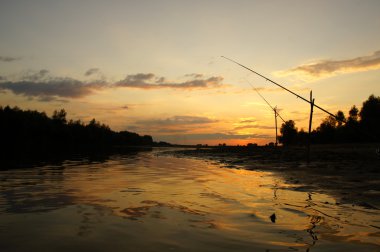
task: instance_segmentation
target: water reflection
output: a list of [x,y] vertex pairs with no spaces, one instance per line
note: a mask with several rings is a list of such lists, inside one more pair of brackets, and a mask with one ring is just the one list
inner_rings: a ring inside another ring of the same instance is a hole
[[[232,251],[239,250],[284,251],[345,250],[350,251],[379,249],[380,223],[379,210],[356,206],[339,204],[330,196],[308,191],[307,186],[286,184],[272,173],[234,169],[227,169],[210,162],[156,155],[155,151],[128,155],[114,155],[102,162],[85,159],[68,160],[58,165],[48,165],[34,168],[0,172],[0,250],[8,251],[40,250],[47,247],[55,251],[66,250],[108,250],[111,244],[114,251],[130,250],[159,251],[166,249],[193,251]],[[276,221],[270,220],[273,214]]]

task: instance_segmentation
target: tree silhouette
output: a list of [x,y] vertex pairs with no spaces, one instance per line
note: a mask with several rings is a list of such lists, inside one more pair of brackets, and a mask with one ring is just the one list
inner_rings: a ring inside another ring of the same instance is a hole
[[335,117],[336,115],[336,121],[337,125],[335,126],[340,127],[341,127],[346,120],[345,116],[343,112],[339,110],[336,114]]
[[358,117],[359,111],[356,107],[355,105],[353,106],[352,106],[349,112],[349,116],[348,121],[356,122],[358,121]]
[[[347,119],[345,117],[343,111],[338,111],[335,115],[335,117],[331,116],[326,117],[311,135],[311,139],[312,143],[319,143],[323,144],[330,143],[342,143],[367,142],[380,141],[380,97],[372,95],[364,102],[360,112],[356,106],[352,106],[348,113],[349,115]],[[302,129],[298,132],[293,121],[292,122],[288,121],[282,127],[280,131],[282,135],[280,137],[280,142],[285,145],[294,144],[305,144],[306,134]]]
[[360,141],[363,137],[361,133],[361,131],[359,121],[359,112],[358,108],[354,105],[355,106],[352,106],[349,112],[349,116],[347,120],[347,122],[344,128],[345,130],[345,135],[347,142],[356,142]]
[[367,100],[363,102],[363,105],[359,113],[361,120],[360,122],[363,129],[367,131],[371,136],[372,140],[379,140],[380,134],[380,97],[376,97],[372,94]]
[[53,121],[63,124],[66,124],[67,121],[66,118],[67,113],[66,112],[64,109],[62,109],[59,111],[55,110],[53,113],[52,117]]
[[295,127],[295,123],[293,120],[289,120],[282,124],[281,128],[280,129],[281,136],[279,138],[279,142],[283,144],[284,145],[290,145],[296,143],[297,135],[297,128]]
[[11,108],[7,106],[5,107],[0,107],[0,159],[18,160],[22,155],[32,157],[40,155],[45,157],[54,154],[64,153],[70,151],[80,151],[108,149],[116,145],[121,146],[130,146],[153,145],[153,140],[151,136],[141,136],[135,133],[125,131],[123,132],[113,132],[107,125],[99,123],[93,118],[87,125],[80,121],[67,121],[66,117],[67,113],[64,109],[54,111],[50,119],[44,112],[32,111],[28,110],[24,111],[17,107]]

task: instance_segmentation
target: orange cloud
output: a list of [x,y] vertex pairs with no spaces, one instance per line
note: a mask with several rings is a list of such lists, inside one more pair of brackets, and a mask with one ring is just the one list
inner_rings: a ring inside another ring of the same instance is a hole
[[243,134],[221,133],[211,133],[195,134],[190,133],[186,134],[178,134],[162,135],[155,137],[160,141],[164,141],[172,143],[181,143],[185,142],[189,144],[194,144],[198,143],[215,145],[219,143],[225,143],[234,145],[239,144],[246,144],[250,142],[254,142],[256,143],[263,144],[267,142],[273,138],[273,135],[263,134]]
[[372,70],[376,69],[380,69],[380,51],[376,51],[371,55],[363,56],[350,59],[342,60],[322,60],[302,65],[292,68],[288,70],[276,72],[275,75],[280,76],[294,76],[304,80],[309,80],[309,81],[323,78],[333,76],[338,74],[358,72]]

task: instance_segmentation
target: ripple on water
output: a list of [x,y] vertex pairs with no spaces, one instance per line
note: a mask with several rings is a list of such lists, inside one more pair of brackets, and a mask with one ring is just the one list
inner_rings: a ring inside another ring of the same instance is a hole
[[[144,152],[126,156],[120,155],[114,156],[103,162],[93,162],[87,159],[68,160],[60,165],[36,167],[32,169],[0,171],[0,250],[8,251],[40,250],[46,248],[56,251],[65,250],[86,250],[105,251],[111,244],[114,251],[136,250],[159,251],[166,249],[194,251],[230,251],[275,250],[282,251],[345,250],[350,251],[379,249],[380,224],[379,210],[362,205],[338,204],[333,197],[312,191],[307,185],[289,185],[272,173],[229,168],[220,168],[220,164],[201,160],[177,158]],[[272,215],[276,216],[275,222],[270,219]]]

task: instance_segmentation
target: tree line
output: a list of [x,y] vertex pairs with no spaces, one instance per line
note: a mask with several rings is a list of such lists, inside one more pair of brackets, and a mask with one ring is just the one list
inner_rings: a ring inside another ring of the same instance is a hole
[[17,107],[7,107],[0,107],[0,130],[1,148],[2,154],[27,153],[44,152],[49,153],[53,151],[80,150],[92,148],[95,149],[107,148],[111,146],[153,146],[153,140],[151,136],[147,135],[141,136],[136,133],[125,131],[116,132],[112,130],[108,126],[93,119],[87,124],[79,120],[66,120],[67,112],[63,109],[54,111],[51,117],[47,116],[45,112],[41,112],[30,110],[23,110]]
[[[335,117],[331,116],[326,117],[316,129],[311,132],[310,141],[317,144],[340,143],[376,142],[380,142],[380,97],[378,96],[370,95],[368,99],[364,101],[360,110],[355,105],[350,108],[347,118],[343,111],[338,111],[335,115]],[[302,129],[298,130],[293,120],[289,120],[282,124],[280,131],[279,142],[285,145],[303,145],[307,143],[308,139],[308,132],[306,132]]]

